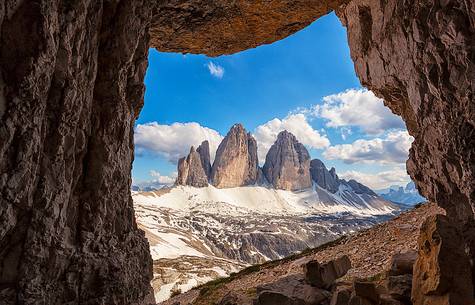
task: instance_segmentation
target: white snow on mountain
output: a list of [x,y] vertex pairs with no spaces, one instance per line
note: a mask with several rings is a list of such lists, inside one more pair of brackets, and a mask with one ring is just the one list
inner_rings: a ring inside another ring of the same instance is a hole
[[165,300],[175,291],[184,291],[213,279],[228,275],[249,265],[281,258],[308,248],[313,247],[358,230],[369,227],[396,215],[400,211],[397,206],[377,196],[364,193],[359,194],[347,184],[340,184],[338,191],[334,194],[316,185],[309,189],[294,192],[274,189],[261,186],[251,186],[221,189],[211,186],[200,188],[188,186],[177,186],[150,192],[134,192],[133,197],[137,222],[140,228],[144,230],[149,241],[154,265],[154,276],[153,285],[157,302]]

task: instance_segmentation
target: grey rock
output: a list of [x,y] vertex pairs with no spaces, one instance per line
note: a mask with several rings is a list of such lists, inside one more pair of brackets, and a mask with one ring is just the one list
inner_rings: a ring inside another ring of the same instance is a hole
[[217,149],[216,155],[211,172],[211,183],[218,188],[236,187],[255,184],[258,179],[258,168],[257,145],[256,141],[251,134],[247,132],[241,124],[235,124],[230,130]]
[[312,179],[315,182],[322,188],[327,190],[332,193],[337,193],[339,185],[339,180],[334,168],[331,169],[331,172],[327,170],[326,166],[321,160],[317,159],[313,159],[310,163],[310,171]]
[[210,150],[209,146],[209,143],[206,139],[198,147],[196,151],[199,153],[202,166],[203,169],[208,180],[210,178],[211,174]]
[[181,158],[178,162],[178,176],[176,182],[177,185],[187,185],[197,187],[204,187],[208,186],[208,179],[202,165],[200,154],[192,146],[189,155],[185,158]]
[[264,174],[268,182],[278,189],[291,190],[300,190],[311,187],[310,166],[310,157],[308,151],[302,144],[298,142],[294,135],[287,131],[281,131],[278,136],[276,142],[272,145],[267,154],[265,163],[263,169]]

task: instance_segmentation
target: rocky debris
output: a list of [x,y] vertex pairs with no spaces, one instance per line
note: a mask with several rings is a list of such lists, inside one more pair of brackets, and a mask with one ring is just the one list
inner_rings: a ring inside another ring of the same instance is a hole
[[351,263],[349,257],[345,255],[321,265],[317,260],[313,260],[305,264],[304,267],[305,280],[311,285],[321,288],[327,289],[331,287],[337,279],[343,277],[351,268]]
[[179,159],[178,164],[178,174],[176,182],[177,185],[188,185],[196,187],[204,187],[208,186],[208,179],[202,164],[200,153],[196,151],[194,147],[192,146],[189,153],[187,157]]
[[310,163],[310,171],[312,180],[318,184],[322,188],[327,190],[332,193],[337,193],[340,184],[337,174],[336,176],[335,167],[328,171],[325,165],[321,160],[317,159],[313,159]]
[[225,295],[218,305],[253,305],[252,299],[246,295],[240,294],[238,294],[234,292],[230,292],[226,295]]
[[278,189],[291,190],[293,191],[300,190],[311,187],[310,168],[310,157],[306,148],[299,142],[297,140],[294,135],[289,132],[284,130],[278,134],[277,140],[268,151],[263,169],[264,174],[268,182]]
[[302,275],[293,275],[282,278],[275,282],[257,287],[257,297],[253,305],[274,305],[278,304],[287,305],[311,305],[320,304],[331,297],[331,292],[309,285],[304,279]]
[[199,153],[202,166],[203,169],[208,180],[209,178],[210,180],[211,172],[210,151],[209,141],[205,140],[198,147],[196,151]]
[[255,184],[258,179],[258,168],[257,143],[250,133],[247,133],[242,124],[235,124],[230,130],[218,147],[212,168],[211,175],[211,183],[218,188],[223,188],[236,187]]
[[[191,304],[196,305],[208,305],[210,300],[215,300],[216,304],[230,291],[247,295],[258,286],[274,282],[281,278],[294,274],[299,274],[303,277],[302,267],[311,260],[318,260],[322,264],[340,257],[342,253],[347,254],[351,261],[352,267],[344,277],[336,281],[336,290],[345,287],[352,291],[352,279],[366,279],[370,281],[381,278],[376,284],[381,288],[380,294],[381,304],[402,305],[401,301],[396,300],[387,290],[385,277],[392,265],[394,255],[416,249],[420,225],[427,216],[445,212],[434,204],[424,204],[389,221],[341,239],[327,246],[322,247],[317,250],[308,252],[303,255],[266,264],[253,271],[239,275],[230,281],[211,290],[207,290],[206,294],[199,297]],[[200,289],[189,291],[194,293]]]
[[414,275],[412,291],[412,300],[415,305],[441,304],[448,305],[452,305],[465,304],[470,305],[475,303],[470,263],[466,255],[462,235],[458,228],[449,222],[449,219],[443,215],[435,215],[426,219],[422,226],[418,242],[419,248],[418,253],[418,257],[414,266]]

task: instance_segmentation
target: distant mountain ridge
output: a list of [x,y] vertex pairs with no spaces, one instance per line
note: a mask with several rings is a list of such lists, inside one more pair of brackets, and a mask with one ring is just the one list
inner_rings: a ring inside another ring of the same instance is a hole
[[387,189],[377,191],[378,195],[385,199],[396,203],[408,205],[412,205],[427,201],[424,197],[420,195],[413,181],[410,181],[405,187],[399,186],[394,186]]
[[317,159],[311,160],[310,155],[304,145],[299,142],[293,134],[285,130],[279,133],[275,142],[270,148],[266,156],[264,166],[260,168],[257,153],[257,142],[245,129],[241,124],[234,124],[218,147],[215,160],[211,166],[209,154],[209,143],[205,140],[196,150],[192,146],[189,155],[180,159],[178,163],[178,177],[175,185],[185,185],[197,187],[205,187],[210,184],[218,188],[228,188],[252,185],[271,186],[276,189],[296,191],[311,188],[313,183],[334,194],[339,190],[341,185],[353,190],[357,194],[365,194],[371,196],[378,196],[374,191],[354,180],[339,179],[334,168],[327,170],[323,162]]

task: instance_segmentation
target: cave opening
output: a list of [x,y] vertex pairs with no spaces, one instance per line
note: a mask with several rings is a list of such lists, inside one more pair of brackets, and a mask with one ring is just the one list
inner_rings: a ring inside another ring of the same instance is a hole
[[346,28],[351,57],[359,80],[405,121],[409,133],[414,137],[407,169],[423,195],[444,209],[448,213],[427,218],[419,234],[420,251],[413,269],[411,300],[416,305],[443,302],[447,304],[474,304],[473,289],[475,163],[473,151],[475,104],[473,100],[475,2],[471,1],[324,0],[320,1],[152,1],[7,1],[0,8],[0,289],[0,300],[6,304],[148,304],[153,273],[149,247],[143,232],[137,227],[130,190],[134,143],[134,123],[143,105],[144,81],[149,46],[165,52],[185,52],[215,56],[234,53],[280,40],[301,29],[333,10]]
[[[355,73],[349,50],[346,31],[334,13],[330,13],[302,30],[280,41],[230,55],[211,57],[201,55],[161,52],[149,49],[149,64],[145,79],[146,90],[144,106],[135,125],[135,156],[132,172],[132,193],[138,226],[146,232],[154,262],[154,277],[152,284],[158,302],[210,280],[226,276],[247,266],[285,257],[391,218],[416,203],[424,201],[415,188],[405,187],[411,184],[405,166],[412,141],[401,118],[393,113],[370,91],[362,87]],[[290,132],[303,146],[315,173],[310,185],[302,185],[300,174],[311,170],[300,167],[295,176],[280,184],[264,173],[270,148],[283,130]],[[251,140],[257,143],[255,154],[257,170],[245,177],[229,175],[248,165],[236,161],[242,156],[232,150],[244,149],[251,155],[249,144],[234,143],[231,138],[243,136],[244,142]],[[314,205],[304,213],[285,210],[276,204],[276,196],[288,205]],[[273,189],[301,192],[311,188],[297,199],[287,199]],[[215,162],[218,148],[223,142],[232,143],[221,150],[220,156],[230,154]],[[294,233],[293,241],[286,234],[276,237],[281,230]],[[274,214],[274,219],[265,225],[264,217]],[[268,209],[258,206],[258,201],[268,202]],[[202,141],[207,141],[206,156],[202,152]],[[222,230],[206,228],[212,224],[219,224]],[[192,158],[201,160],[198,172]],[[237,210],[234,214],[229,211],[230,206]],[[317,165],[325,170],[318,174]],[[369,198],[355,199],[362,194]],[[366,209],[365,203],[376,211]],[[293,217],[292,223],[284,219]]]

